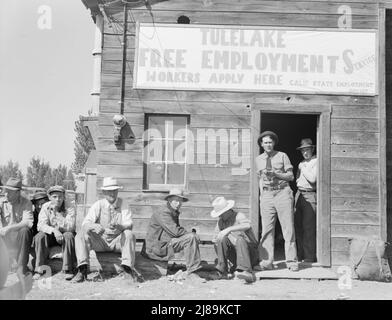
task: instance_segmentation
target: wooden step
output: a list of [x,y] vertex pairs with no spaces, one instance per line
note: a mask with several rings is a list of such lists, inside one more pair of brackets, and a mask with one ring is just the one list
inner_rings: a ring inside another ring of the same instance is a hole
[[[175,254],[175,256],[168,262],[154,260],[146,258],[141,255],[142,242],[137,242],[136,247],[136,255],[135,268],[147,279],[156,279],[167,274],[168,267],[170,268],[174,266],[177,268],[185,267],[184,251]],[[90,251],[90,264],[89,268],[90,272],[96,272],[98,271],[110,274],[114,274],[120,272],[121,257],[120,253],[107,252],[103,253],[97,253],[94,251]],[[199,247],[203,265],[214,265],[216,257],[213,245],[209,244],[201,244]],[[58,247],[52,247],[50,253],[49,265],[54,273],[61,272],[62,266],[61,247],[57,246]]]

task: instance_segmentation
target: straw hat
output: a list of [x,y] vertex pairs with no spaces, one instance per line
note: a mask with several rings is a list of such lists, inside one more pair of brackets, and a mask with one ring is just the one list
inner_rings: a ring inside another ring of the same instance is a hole
[[163,199],[168,200],[170,197],[175,196],[176,196],[182,199],[184,203],[185,202],[186,202],[190,199],[186,198],[183,194],[183,191],[179,189],[175,188],[174,188],[170,190],[169,195],[168,195]]
[[122,189],[122,187],[118,185],[117,180],[111,177],[105,177],[103,181],[103,186],[102,184],[101,190],[115,190]]
[[227,200],[223,197],[218,197],[213,201],[212,205],[214,209],[214,210],[211,211],[211,217],[216,218],[220,216],[222,214],[230,209],[234,207],[235,201],[233,200]]

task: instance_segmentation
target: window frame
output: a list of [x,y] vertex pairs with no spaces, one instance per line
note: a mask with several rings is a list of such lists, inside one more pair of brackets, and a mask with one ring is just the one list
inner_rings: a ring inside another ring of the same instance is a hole
[[[184,165],[184,184],[150,184],[148,181],[148,164],[153,163],[155,161],[150,162],[148,159],[147,146],[149,142],[149,137],[143,136],[143,190],[146,192],[166,192],[173,188],[180,188],[186,191],[188,188],[188,173],[189,167],[187,161],[188,147],[189,141],[187,133],[190,128],[190,114],[181,114],[159,113],[145,113],[144,124],[144,129],[145,133],[149,129],[149,121],[150,117],[161,117],[184,118],[186,121],[186,125],[185,127],[186,131],[185,140],[186,144],[185,155],[185,161],[182,163],[178,163]],[[167,182],[167,164],[174,164],[179,162],[176,162],[167,160],[168,153],[167,152],[168,145],[167,141],[177,141],[173,139],[168,139],[166,132],[165,133],[165,160],[161,162],[165,165],[165,179]],[[165,131],[168,129],[165,125]]]

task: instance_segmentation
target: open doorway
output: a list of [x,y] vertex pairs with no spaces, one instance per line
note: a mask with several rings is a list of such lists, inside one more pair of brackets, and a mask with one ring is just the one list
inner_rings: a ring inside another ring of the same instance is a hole
[[[261,112],[260,121],[260,132],[268,130],[274,131],[279,136],[279,144],[274,148],[278,151],[281,151],[287,154],[293,166],[294,177],[296,177],[298,165],[303,160],[301,153],[296,149],[300,144],[301,139],[306,138],[311,138],[314,145],[317,145],[317,139],[318,115],[312,114],[307,114],[273,113]],[[284,241],[279,220],[277,220],[275,231],[275,261],[285,260],[284,247]],[[289,184],[295,195],[297,190],[295,178],[294,181]],[[303,255],[300,244],[297,250],[299,259],[302,259]],[[260,234],[262,230],[261,220],[260,223]],[[259,153],[263,152],[262,148],[260,148]],[[302,232],[302,230],[297,230],[297,232]]]

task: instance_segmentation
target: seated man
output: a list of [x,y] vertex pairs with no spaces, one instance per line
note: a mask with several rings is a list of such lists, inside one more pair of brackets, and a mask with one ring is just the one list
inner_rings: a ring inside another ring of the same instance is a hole
[[62,246],[63,265],[62,269],[63,273],[67,274],[66,279],[69,280],[73,277],[73,271],[76,265],[75,242],[76,218],[75,208],[69,207],[65,204],[65,189],[61,186],[54,186],[48,189],[48,194],[50,201],[44,204],[39,214],[38,227],[39,232],[34,239],[36,258],[35,272],[34,279],[38,279],[44,273],[43,266],[47,264],[47,260],[50,252],[50,247],[59,245]]
[[22,181],[16,178],[10,178],[4,187],[5,189],[5,199],[0,200],[0,237],[2,237],[7,247],[8,251],[15,251],[18,268],[18,273],[26,274],[28,270],[27,266],[29,257],[29,253],[33,238],[31,229],[33,225],[32,203],[25,197],[21,195]]
[[187,232],[184,228],[180,226],[179,221],[180,210],[182,203],[188,200],[179,189],[173,189],[165,199],[167,201],[166,206],[159,211],[161,212],[155,212],[152,216],[148,228],[146,239],[145,253],[148,258],[157,260],[166,261],[173,257],[175,252],[179,252],[184,249],[186,262],[187,274],[188,275],[193,273],[201,268],[201,263],[199,247],[199,239],[195,232]]
[[[31,197],[31,201],[33,205],[34,208],[33,213],[33,217],[32,236],[35,237],[38,233],[38,217],[43,205],[44,204],[49,201],[49,199],[46,191],[36,191]],[[31,253],[33,257],[31,265],[33,269],[34,268],[36,263],[36,259],[35,250],[33,247],[30,252]]]
[[121,252],[121,256],[122,260],[121,265],[124,272],[124,277],[133,280],[144,281],[138,272],[134,269],[135,259],[136,238],[132,231],[132,225],[131,212],[128,208],[124,208],[123,200],[118,197],[118,190],[123,187],[118,186],[116,179],[107,176],[103,181],[103,185],[101,189],[105,198],[97,201],[90,208],[82,224],[81,230],[76,237],[76,252],[78,264],[78,274],[74,277],[74,282],[83,282],[87,277],[87,269],[89,262],[89,252],[91,249],[97,252]]
[[219,271],[220,278],[228,278],[228,259],[236,270],[235,274],[238,278],[243,279],[248,283],[256,281],[252,266],[258,266],[259,261],[258,246],[258,242],[251,228],[250,222],[243,213],[234,211],[233,208],[235,203],[232,199],[227,201],[224,197],[217,197],[212,204],[214,210],[210,211],[213,218],[219,218],[216,228],[216,234],[212,240],[215,244],[215,248],[217,252],[218,258],[217,270]]
[[33,214],[33,219],[32,233],[34,237],[38,232],[38,217],[43,205],[49,201],[48,195],[46,191],[36,191],[31,197],[31,201],[34,207]]
[[24,299],[26,295],[32,288],[32,284],[33,282],[31,273],[27,273],[24,276],[20,271],[23,269],[19,269],[17,272],[19,282],[7,287],[3,287],[6,282],[9,270],[9,266],[8,259],[9,261],[8,251],[2,237],[0,237],[0,291],[0,300],[17,300]]

